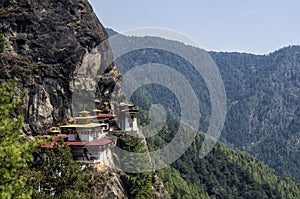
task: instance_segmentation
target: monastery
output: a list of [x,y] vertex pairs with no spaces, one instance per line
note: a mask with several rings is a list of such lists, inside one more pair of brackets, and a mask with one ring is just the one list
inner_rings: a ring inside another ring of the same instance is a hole
[[138,129],[137,120],[136,115],[138,111],[133,103],[120,103],[119,107],[119,113],[118,117],[110,113],[101,113],[101,110],[92,110],[93,114],[85,110],[81,111],[78,116],[70,120],[68,124],[57,127],[52,127],[44,137],[48,138],[54,136],[54,141],[42,145],[43,148],[51,149],[58,143],[61,138],[71,149],[71,152],[74,160],[90,164],[95,164],[106,165],[109,160],[110,148],[116,146],[117,138],[108,134],[113,131],[137,131]]

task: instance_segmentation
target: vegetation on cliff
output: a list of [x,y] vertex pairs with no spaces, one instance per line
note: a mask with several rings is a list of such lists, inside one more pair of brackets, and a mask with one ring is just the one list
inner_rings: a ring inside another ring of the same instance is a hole
[[[124,182],[125,188],[128,192],[128,197],[134,199],[147,199],[152,198],[152,194],[153,178],[154,173],[152,172],[140,173],[136,173],[122,172],[121,177],[122,181]],[[126,132],[122,133],[117,133],[117,132],[113,134],[119,138],[118,143],[118,147],[129,152],[139,153],[143,153],[147,152],[146,146],[142,138],[135,136],[127,135]],[[123,167],[128,168],[137,168],[137,165],[132,165],[136,162],[142,161],[143,163],[151,161],[146,157],[141,160],[136,161],[134,154],[133,156],[126,157],[128,159],[122,159],[123,157],[119,157],[121,160],[120,161]]]
[[33,160],[31,153],[31,143],[27,141],[22,135],[22,125],[24,120],[23,116],[19,114],[14,114],[19,111],[20,106],[23,98],[15,93],[16,82],[12,83],[4,82],[0,84],[0,156],[0,198],[6,199],[13,198],[30,198],[32,191],[31,187],[27,186],[29,182],[28,174],[29,172],[28,162]]
[[92,169],[88,169],[78,162],[76,162],[72,159],[72,155],[69,147],[63,144],[63,140],[61,142],[55,145],[53,149],[48,149],[40,148],[36,151],[37,157],[36,163],[31,169],[32,181],[32,185],[34,190],[32,197],[37,199],[44,198],[70,198],[79,199],[84,198],[88,199],[93,197],[94,193],[93,192],[91,178],[92,173]]
[[[24,120],[22,115],[23,93],[16,93],[17,81],[13,82],[2,82],[0,86],[0,176],[0,198],[7,199],[14,198],[19,199],[30,198],[92,198],[94,192],[90,190],[97,181],[92,182],[89,180],[94,171],[91,169],[83,169],[82,165],[77,162],[73,161],[69,148],[67,146],[59,145],[55,146],[53,150],[44,150],[39,147],[42,142],[36,138],[34,141],[23,134],[22,127]],[[35,160],[33,154],[37,155]]]

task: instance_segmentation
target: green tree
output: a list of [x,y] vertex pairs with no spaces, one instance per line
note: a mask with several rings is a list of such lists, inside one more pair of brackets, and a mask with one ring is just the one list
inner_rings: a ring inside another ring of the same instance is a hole
[[[122,172],[121,178],[128,193],[130,198],[139,199],[145,199],[152,198],[152,188],[153,172],[137,173],[130,173]],[[118,143],[119,147],[126,151],[138,153],[142,154],[147,152],[147,147],[143,141],[143,139],[138,137],[138,134],[131,136],[127,134],[123,133],[120,134],[116,132],[113,134],[119,138]],[[129,155],[121,157],[121,164],[126,168],[134,168],[138,169],[142,166],[148,167],[150,165],[150,161],[147,155],[143,157],[137,157],[134,153],[133,156]]]
[[33,184],[35,191],[32,198],[72,198],[92,198],[93,192],[90,187],[90,176],[89,176],[92,172],[85,168],[83,164],[77,162],[72,159],[72,155],[68,146],[64,144],[62,140],[58,144],[54,145],[54,148],[50,149],[45,149],[41,148],[39,152],[41,160],[39,166],[33,170],[34,181]]
[[16,82],[10,83],[5,82],[0,84],[0,154],[0,198],[4,199],[15,198],[31,198],[32,190],[30,186],[27,186],[28,182],[28,170],[29,172],[28,162],[32,161],[32,157],[30,149],[32,148],[31,143],[25,140],[22,136],[22,125],[24,120],[21,115],[16,114],[18,108],[21,103],[21,97],[16,96],[15,90]]

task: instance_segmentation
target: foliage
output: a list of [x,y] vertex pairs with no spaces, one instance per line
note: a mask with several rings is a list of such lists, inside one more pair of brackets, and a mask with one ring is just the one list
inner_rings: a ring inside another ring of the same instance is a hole
[[[256,198],[286,198],[295,199],[300,197],[300,185],[288,177],[280,177],[274,170],[263,164],[256,159],[244,153],[238,152],[231,149],[220,143],[216,145],[212,152],[202,159],[198,157],[200,147],[203,140],[203,134],[198,134],[195,141],[183,155],[168,168],[159,171],[159,175],[162,179],[167,189],[174,198]],[[148,143],[152,149],[155,142],[151,138]],[[165,129],[163,133],[172,136],[172,132]]]
[[222,135],[222,141],[227,143],[236,148],[248,152],[275,169],[279,172],[289,174],[298,180],[300,179],[299,168],[300,164],[299,153],[300,146],[298,143],[300,133],[299,128],[299,123],[300,113],[297,105],[300,100],[299,96],[295,93],[300,83],[300,74],[298,69],[300,61],[300,48],[296,46],[292,46],[280,50],[265,56],[258,56],[246,54],[230,53],[210,53],[219,67],[225,83],[228,100],[231,105],[228,113],[224,131]]
[[34,177],[33,186],[35,191],[32,198],[73,198],[92,198],[93,192],[89,186],[91,182],[89,181],[90,177],[89,178],[90,173],[85,169],[81,163],[73,161],[71,152],[69,147],[63,143],[62,139],[58,144],[57,144],[51,149],[45,149],[41,148],[39,152],[41,160],[39,164],[33,169],[32,174]]
[[131,174],[128,173],[121,176],[121,178],[125,185],[126,189],[127,190],[129,194],[129,198],[136,199],[151,199],[152,197],[152,177],[151,173],[147,172],[149,173],[141,173],[135,174],[131,173]]
[[[272,169],[247,154],[230,149],[219,142],[209,155],[202,159],[198,158],[199,150],[204,139],[204,134],[199,133],[193,143],[183,155],[169,167],[158,171],[158,175],[162,179],[164,184],[172,198],[262,198],[300,198],[300,185],[289,177],[281,177]],[[159,133],[147,139],[147,143],[150,151],[160,148],[170,142],[177,132],[176,116],[169,112],[167,123]],[[148,117],[147,111],[144,110],[143,116]],[[145,118],[139,118],[144,124]]]
[[[89,187],[89,176],[92,172],[85,172],[81,164],[73,161],[69,148],[61,143],[55,146],[53,150],[44,150],[38,147],[41,142],[36,136],[35,141],[31,141],[25,140],[26,136],[22,136],[22,126],[24,119],[22,115],[18,114],[22,108],[21,103],[24,96],[16,93],[16,81],[13,83],[1,82],[0,91],[0,176],[0,198],[6,199],[15,198],[72,198],[92,198],[93,192]],[[32,154],[42,154],[40,164],[36,165],[32,167],[34,160]]]
[[26,141],[24,137],[22,137],[22,125],[24,120],[22,116],[16,113],[22,101],[22,95],[18,97],[15,91],[16,83],[17,82],[11,83],[4,82],[6,83],[1,83],[0,90],[0,159],[0,198],[6,199],[13,198],[31,198],[32,190],[30,186],[27,186],[29,177],[28,176],[29,171],[28,162],[32,161],[31,149],[33,146],[31,142]]
[[171,167],[166,167],[158,172],[159,177],[163,180],[163,183],[171,197],[171,198],[184,199],[194,199],[198,198],[205,199],[210,198],[207,193],[204,189],[204,185],[203,187],[199,185],[194,185],[190,183],[187,183],[187,181],[183,179],[178,170],[175,169]]
[[[129,195],[129,198],[136,199],[145,199],[152,198],[152,184],[154,172],[138,173],[127,173],[123,172],[121,178]],[[115,135],[119,138],[118,142],[118,146],[124,150],[131,152],[139,153],[143,153],[147,152],[147,147],[144,143],[142,138],[138,137],[138,133],[133,136],[127,135],[126,133],[119,135]],[[134,164],[140,164],[144,165],[150,163],[148,158],[146,157],[139,159],[135,159],[137,158],[134,154],[132,157],[130,156],[125,159],[121,159],[121,163],[125,167],[132,167],[134,168],[138,166]]]
[[0,34],[0,53],[3,52],[4,49],[6,45],[6,39],[3,34]]

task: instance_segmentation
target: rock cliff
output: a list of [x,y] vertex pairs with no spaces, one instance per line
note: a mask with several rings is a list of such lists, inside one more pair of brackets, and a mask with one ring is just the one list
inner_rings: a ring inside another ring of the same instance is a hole
[[[113,62],[112,53],[107,40],[107,34],[104,28],[100,23],[87,0],[46,0],[42,1],[32,0],[1,0],[0,9],[0,34],[6,38],[6,45],[4,51],[0,53],[0,81],[6,81],[18,77],[18,93],[26,89],[24,114],[25,118],[24,132],[30,135],[42,134],[53,125],[58,125],[64,122],[74,115],[85,106],[94,106],[105,111],[112,111],[113,105],[110,101],[112,95],[123,96],[117,81],[122,75]],[[127,198],[126,191],[123,187],[122,182],[118,173],[110,169],[95,175],[99,182],[95,187],[97,194],[97,198]],[[156,178],[153,188],[153,198],[168,198],[168,194],[160,180]],[[94,103],[85,105],[86,98],[90,98]],[[73,100],[80,102],[74,108]],[[112,91],[117,87],[117,93]]]
[[[101,100],[99,105],[102,109],[110,110],[110,106],[108,98],[115,84],[115,80],[119,78],[121,74],[112,64],[112,54],[107,41],[107,33],[97,18],[90,5],[87,0],[48,0],[44,1],[30,0],[2,0],[0,6],[0,32],[7,38],[7,43],[6,48],[0,57],[0,79],[10,79],[15,76],[20,79],[20,89],[28,89],[27,102],[27,106],[25,112],[26,132],[35,134],[42,133],[51,126],[62,122],[69,118],[72,114],[71,103],[74,86],[84,91],[91,86],[101,85],[97,97]],[[93,71],[93,73],[87,75],[86,71]],[[105,45],[98,46],[101,42]],[[106,70],[103,69],[109,66]]]

